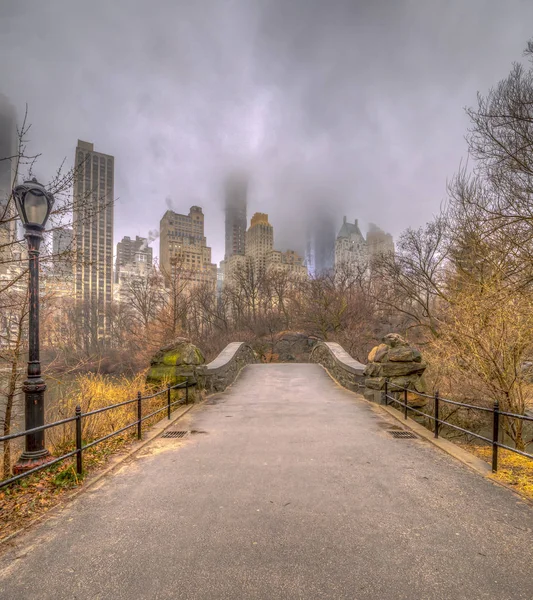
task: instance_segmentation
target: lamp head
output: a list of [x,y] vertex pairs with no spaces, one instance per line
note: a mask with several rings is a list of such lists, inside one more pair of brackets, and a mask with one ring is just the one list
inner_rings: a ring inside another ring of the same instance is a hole
[[25,228],[43,230],[47,221],[54,203],[54,196],[49,192],[47,192],[43,185],[38,182],[36,178],[33,179],[17,186],[13,189],[13,194],[18,213]]

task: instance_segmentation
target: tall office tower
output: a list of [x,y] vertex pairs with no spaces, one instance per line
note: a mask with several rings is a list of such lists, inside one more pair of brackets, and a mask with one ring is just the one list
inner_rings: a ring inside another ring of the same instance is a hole
[[367,243],[370,264],[374,258],[388,254],[394,254],[394,243],[392,235],[388,233],[386,233],[376,225],[370,222],[369,226],[369,230],[367,234]]
[[13,244],[16,238],[16,212],[14,201],[10,198],[12,189],[14,185],[18,167],[18,146],[16,116],[16,112],[5,96],[0,95],[0,275],[6,274],[9,268],[13,266],[13,259],[12,255],[15,250]]
[[333,217],[325,206],[319,204],[314,209],[310,210],[307,217],[306,246],[306,262],[310,276],[316,276],[322,273],[330,271],[334,268],[335,246],[336,237],[335,222]]
[[242,174],[233,173],[226,182],[225,211],[225,258],[226,262],[232,255],[244,255],[245,251],[247,218],[247,191],[248,183],[246,177]]
[[246,257],[249,257],[251,263],[256,273],[265,272],[267,265],[267,256],[273,249],[274,234],[272,225],[268,222],[268,215],[264,213],[255,213],[252,218],[250,227],[246,233]]
[[211,248],[206,245],[206,239],[204,235],[204,217],[201,207],[192,206],[188,215],[180,214],[167,210],[160,222],[160,266],[167,280],[184,279],[194,285],[201,282],[209,282],[215,291],[217,277],[217,266],[211,263]]
[[[153,259],[153,252],[152,248],[148,246],[148,239],[137,236],[134,241],[128,236],[124,236],[121,241],[117,243],[117,250],[115,266],[115,283],[118,283],[120,276],[120,271],[123,266],[141,261],[145,263],[148,268],[152,267]],[[137,253],[141,254],[143,258],[136,257]]]
[[89,342],[92,346],[108,338],[109,328],[106,316],[112,300],[113,273],[112,275],[113,242],[114,157],[95,151],[92,143],[78,140],[75,157],[73,228],[75,251],[75,297],[77,302],[83,309],[83,322]]

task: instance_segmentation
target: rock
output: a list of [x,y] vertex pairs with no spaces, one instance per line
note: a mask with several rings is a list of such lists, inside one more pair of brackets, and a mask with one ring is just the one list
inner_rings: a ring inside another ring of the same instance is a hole
[[382,369],[380,364],[379,363],[371,362],[366,367],[364,371],[364,375],[368,377],[373,377],[380,376],[381,374]]
[[151,360],[151,364],[146,379],[147,383],[162,386],[169,382],[173,385],[180,383],[186,380],[187,375],[192,375],[196,372],[196,368],[205,363],[205,359],[201,350],[192,344],[186,338],[178,338],[172,343],[162,348],[155,354]]
[[382,370],[381,371],[381,375],[385,377],[399,377],[423,372],[426,368],[426,363],[420,362],[388,362],[386,363],[381,363]]
[[402,347],[409,347],[409,343],[401,336],[395,333],[391,333],[386,335],[382,338],[382,342],[391,348]]
[[388,352],[387,357],[389,361],[394,362],[421,362],[421,355],[419,351],[413,348],[401,346],[399,347],[391,348]]
[[377,378],[367,378],[365,381],[365,386],[370,389],[379,390],[383,389],[385,385],[385,381],[386,381],[384,377],[379,377]]

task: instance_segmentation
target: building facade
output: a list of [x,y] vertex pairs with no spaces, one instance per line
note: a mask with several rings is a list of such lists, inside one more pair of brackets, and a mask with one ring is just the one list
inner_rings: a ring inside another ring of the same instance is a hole
[[82,309],[84,324],[93,344],[109,336],[109,328],[106,315],[112,301],[113,285],[113,243],[114,157],[95,151],[92,143],[78,140],[75,157],[73,228],[75,254],[74,271],[75,299]]
[[117,243],[117,249],[115,265],[115,283],[119,282],[121,269],[126,265],[138,262],[137,254],[140,253],[144,256],[142,260],[148,267],[152,267],[153,261],[153,252],[152,248],[148,246],[148,242],[147,238],[136,236],[135,240],[133,240],[128,236],[124,236],[121,241]]
[[18,140],[17,133],[16,112],[14,108],[5,96],[0,95],[0,275],[6,275],[11,268],[14,259],[13,254],[16,250],[14,244],[16,237],[16,211],[14,203],[11,197],[11,192],[16,182],[18,163]]
[[259,278],[263,275],[268,273],[284,271],[300,279],[308,276],[307,268],[302,257],[295,250],[280,251],[274,249],[274,230],[268,219],[268,213],[255,213],[252,218],[250,226],[246,233],[246,248],[245,255],[232,255],[225,263],[224,284],[230,284],[235,283],[235,273],[240,270]]
[[211,262],[211,248],[207,246],[204,230],[204,216],[201,208],[197,206],[192,206],[188,215],[176,213],[170,210],[166,211],[160,223],[160,267],[165,277],[169,280],[179,277],[186,280],[192,284],[207,282],[213,286],[213,292],[216,288],[217,274],[217,266]]
[[246,234],[246,249],[245,254],[249,259],[256,273],[265,272],[267,267],[267,255],[273,250],[274,240],[274,234],[272,225],[268,222],[268,214],[262,213],[255,213],[251,220],[251,224]]
[[366,240],[361,232],[357,220],[352,224],[344,216],[342,225],[337,237],[335,247],[335,269],[338,276],[344,275],[361,276],[369,273],[373,260],[384,254],[394,252],[394,245],[392,236],[384,232],[375,225],[370,224]]

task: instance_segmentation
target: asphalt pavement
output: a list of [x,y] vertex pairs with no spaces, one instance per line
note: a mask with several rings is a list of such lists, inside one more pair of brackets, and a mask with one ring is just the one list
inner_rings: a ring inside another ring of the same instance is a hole
[[172,428],[192,432],[182,439],[156,439],[125,465],[17,539],[0,560],[0,598],[4,600],[169,599],[206,600],[345,599],[356,600],[533,599],[533,509],[508,490],[489,481],[421,439],[395,439],[390,433],[399,423],[362,398],[337,386],[320,366],[307,364],[248,365],[232,387],[192,410]]

